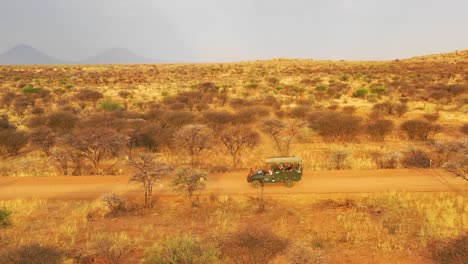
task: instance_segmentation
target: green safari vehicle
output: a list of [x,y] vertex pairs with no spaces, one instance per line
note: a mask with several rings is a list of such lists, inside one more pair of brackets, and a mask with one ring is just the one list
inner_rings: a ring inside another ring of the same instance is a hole
[[256,171],[251,169],[247,177],[247,182],[251,184],[255,189],[262,185],[266,183],[284,183],[288,187],[292,187],[294,182],[297,182],[301,180],[303,171],[302,170],[302,159],[299,157],[270,157],[265,160],[266,165],[268,169],[260,169]]

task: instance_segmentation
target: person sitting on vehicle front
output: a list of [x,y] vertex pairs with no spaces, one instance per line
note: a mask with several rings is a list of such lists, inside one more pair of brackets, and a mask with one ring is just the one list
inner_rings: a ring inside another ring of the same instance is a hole
[[293,169],[293,168],[292,164],[287,164],[286,169],[286,171],[292,171]]

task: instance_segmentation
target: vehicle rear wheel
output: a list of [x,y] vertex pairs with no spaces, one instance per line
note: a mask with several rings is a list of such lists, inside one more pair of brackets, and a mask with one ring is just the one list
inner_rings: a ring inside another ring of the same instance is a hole
[[286,187],[290,188],[293,187],[293,181],[291,180],[286,180],[285,183]]
[[255,180],[251,182],[251,186],[254,188],[259,188],[261,184],[259,180]]

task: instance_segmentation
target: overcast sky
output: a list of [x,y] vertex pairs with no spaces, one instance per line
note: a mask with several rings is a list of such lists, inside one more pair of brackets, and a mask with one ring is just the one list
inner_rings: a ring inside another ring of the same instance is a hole
[[464,0],[0,0],[0,54],[19,43],[27,44],[57,58],[71,60],[83,59],[109,48],[122,47],[147,57],[173,61],[201,62],[254,60],[281,57],[329,59],[390,59],[468,49],[468,1]]

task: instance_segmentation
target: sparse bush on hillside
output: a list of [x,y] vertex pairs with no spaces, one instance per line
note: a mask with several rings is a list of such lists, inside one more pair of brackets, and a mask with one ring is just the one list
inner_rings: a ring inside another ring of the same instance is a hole
[[[12,211],[6,208],[0,208],[0,228],[5,227],[11,225],[12,222],[11,217]],[[1,259],[0,262],[1,264]]]
[[197,205],[196,204],[192,197],[195,192],[199,190],[203,190],[206,186],[207,177],[208,175],[206,171],[191,168],[189,167],[181,167],[176,169],[174,173],[175,178],[173,179],[171,184],[174,188],[174,190],[183,193],[187,194],[190,199],[192,203],[192,207]]
[[329,263],[328,258],[323,254],[321,250],[316,249],[312,248],[312,246],[307,244],[303,242],[296,242],[288,247],[287,253],[286,255],[288,260],[290,264],[324,264]]
[[55,248],[47,246],[42,246],[38,244],[29,244],[6,252],[0,255],[0,263],[3,264],[59,264],[63,263],[63,259],[64,253],[61,251]]
[[289,242],[285,239],[278,236],[269,229],[263,228],[249,228],[233,233],[220,242],[221,253],[231,261],[237,264],[249,264],[253,263],[260,264],[266,264],[284,251],[287,247]]
[[260,135],[249,127],[243,126],[233,126],[222,130],[217,136],[226,148],[231,156],[233,161],[233,167],[236,168],[241,161],[241,158],[244,151],[255,146],[259,143],[260,139]]
[[59,112],[53,113],[48,116],[46,125],[50,128],[56,132],[61,133],[67,133],[71,131],[77,125],[78,121],[78,117],[72,113],[64,111],[65,112]]
[[75,131],[74,134],[66,138],[67,145],[75,150],[83,157],[91,162],[93,169],[92,174],[95,175],[100,174],[100,166],[102,161],[106,158],[117,155],[127,143],[127,138],[111,129],[105,128],[86,128],[86,129]]
[[394,125],[393,121],[389,120],[381,119],[382,120],[377,120],[367,125],[366,130],[367,132],[370,136],[373,141],[384,141],[385,137],[393,131]]
[[200,162],[200,157],[208,151],[213,145],[213,138],[210,130],[204,125],[186,125],[179,129],[175,134],[173,139],[174,141],[174,146],[184,153],[190,157],[190,163],[192,167],[196,165]]
[[439,131],[441,127],[432,124],[428,122],[422,120],[412,119],[414,120],[409,120],[404,122],[400,125],[400,129],[406,133],[409,139],[414,140],[427,140],[430,135],[435,133]]
[[219,133],[224,127],[233,122],[234,118],[234,115],[229,112],[225,111],[221,111],[209,110],[203,113],[203,117],[207,126],[211,128],[215,134]]
[[337,149],[339,150],[335,150],[330,153],[330,162],[332,166],[332,169],[338,170],[342,170],[346,168],[346,161],[350,154],[348,150],[344,149]]
[[37,128],[32,131],[30,136],[31,142],[41,150],[48,156],[49,156],[52,148],[55,144],[56,142],[56,137],[54,133],[51,128],[44,126],[42,126]]
[[83,90],[79,90],[75,96],[75,100],[76,99],[84,103],[88,103],[87,102],[91,103],[93,107],[96,107],[97,102],[105,96],[101,93],[101,92],[89,89],[81,89]]
[[17,156],[22,148],[27,145],[29,139],[27,133],[23,131],[18,131],[14,129],[4,129],[0,130],[0,155],[11,156]]
[[431,166],[431,159],[425,151],[418,149],[413,149],[403,154],[405,155],[404,156],[402,160],[402,163],[405,167],[410,168],[430,168]]
[[361,123],[361,118],[343,113],[339,112],[323,112],[320,113],[309,115],[309,126],[320,134],[326,142],[338,142],[336,141],[352,142],[362,130]]
[[110,99],[102,99],[104,100],[100,101],[100,107],[105,111],[114,111],[118,110],[122,108],[120,104],[117,102],[113,101]]
[[221,263],[220,258],[219,260],[220,255],[219,251],[213,247],[208,246],[197,239],[189,236],[182,237],[173,237],[163,240],[160,244],[156,244],[147,251],[147,256],[144,262],[146,264],[177,264],[181,263],[192,264],[203,264],[208,263],[212,264]]
[[170,166],[166,164],[157,162],[149,155],[142,155],[135,157],[131,157],[128,163],[132,167],[137,171],[131,176],[130,181],[138,184],[142,187],[144,191],[144,195],[145,207],[149,208],[154,206],[153,197],[153,187],[156,182],[160,181],[166,177],[170,174],[172,170]]
[[368,90],[364,88],[362,88],[357,90],[353,93],[353,97],[362,98],[366,97],[368,93]]
[[382,86],[374,86],[370,88],[370,92],[374,94],[378,94],[376,95],[381,96],[387,93],[388,91],[388,89],[386,87]]
[[126,234],[99,234],[93,238],[92,249],[95,253],[98,256],[104,260],[106,264],[118,264],[129,263],[126,261],[130,251],[132,247],[130,239],[128,238]]
[[376,164],[379,169],[393,169],[397,168],[402,157],[402,154],[399,152],[390,152],[381,156],[376,159]]

